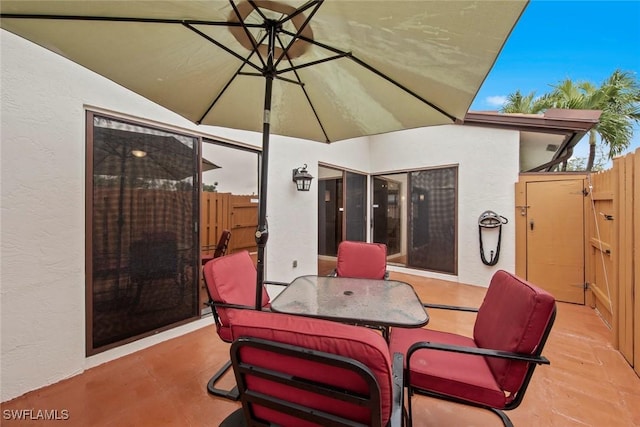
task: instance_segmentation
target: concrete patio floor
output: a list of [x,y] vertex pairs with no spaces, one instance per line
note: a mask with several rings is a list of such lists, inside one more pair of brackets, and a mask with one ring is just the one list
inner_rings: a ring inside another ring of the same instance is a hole
[[[239,407],[238,403],[214,397],[207,393],[206,384],[211,375],[228,359],[228,345],[219,340],[212,325],[96,367],[74,377],[32,392],[2,404],[2,426],[40,426],[53,425],[76,426],[217,426],[226,416]],[[611,332],[590,307],[559,303],[557,319],[544,352],[552,365],[537,368],[522,405],[508,414],[516,426],[640,426],[640,379],[620,354],[611,345]],[[422,396],[414,396],[414,426],[500,426],[499,418],[487,411],[435,400]],[[423,301],[449,304],[478,306],[485,292],[484,288],[391,272],[392,278],[411,283]],[[473,314],[431,310],[429,328],[470,334],[473,326]],[[56,411],[60,418],[68,417],[66,421],[22,420],[11,419],[16,412],[25,410],[35,417],[39,410]],[[227,387],[233,384],[232,374],[225,378]]]

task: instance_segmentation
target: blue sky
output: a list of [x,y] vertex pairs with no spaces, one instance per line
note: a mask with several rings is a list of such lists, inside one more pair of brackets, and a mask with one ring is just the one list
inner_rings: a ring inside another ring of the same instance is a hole
[[[616,69],[631,71],[640,79],[640,0],[616,1],[566,1],[532,0],[518,22],[491,71],[477,95],[470,110],[498,110],[507,95],[519,89],[524,95],[534,91],[539,95],[551,90],[551,85],[568,78],[574,81],[587,80],[599,85]],[[632,144],[627,153],[640,146],[640,127],[636,126]],[[586,143],[580,142],[578,156],[586,156]]]

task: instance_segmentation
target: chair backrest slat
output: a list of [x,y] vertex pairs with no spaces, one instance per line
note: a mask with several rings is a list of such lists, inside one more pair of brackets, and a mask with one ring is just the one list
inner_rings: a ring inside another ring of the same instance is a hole
[[225,255],[228,248],[229,243],[231,236],[231,232],[228,230],[223,230],[214,251],[213,258],[218,258]]

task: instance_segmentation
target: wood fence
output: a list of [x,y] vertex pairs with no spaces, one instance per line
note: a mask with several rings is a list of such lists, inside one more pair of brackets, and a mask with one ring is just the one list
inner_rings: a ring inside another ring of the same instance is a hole
[[212,254],[221,232],[226,229],[231,230],[231,237],[227,253],[232,253],[240,250],[257,251],[257,246],[255,240],[255,232],[257,228],[258,216],[256,196],[246,195],[236,195],[229,193],[203,192],[201,196],[201,226],[200,237],[203,254]]
[[588,177],[591,199],[591,208],[587,215],[587,234],[588,250],[586,258],[586,275],[589,286],[589,302],[611,326],[614,334],[614,345],[640,375],[640,148],[634,153],[614,159],[612,168],[606,171],[592,174]]

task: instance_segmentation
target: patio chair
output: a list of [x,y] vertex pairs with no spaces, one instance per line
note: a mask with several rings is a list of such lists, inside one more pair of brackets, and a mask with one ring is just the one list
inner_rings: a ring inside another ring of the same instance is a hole
[[477,313],[472,337],[426,329],[413,329],[393,328],[389,342],[391,351],[405,353],[405,383],[409,392],[408,407],[410,420],[412,408],[411,396],[415,393],[490,410],[499,416],[505,426],[512,426],[510,419],[503,411],[516,408],[522,401],[536,366],[540,364],[550,364],[549,360],[541,355],[555,318],[556,306],[553,296],[541,289],[501,269],[494,274],[480,309],[441,305],[425,304],[426,307],[467,311]]
[[[184,283],[181,262],[178,255],[177,240],[175,233],[169,232],[157,232],[144,235],[143,239],[132,242],[130,247],[129,258],[129,276],[131,285],[135,287],[135,296],[129,308],[137,313],[143,313],[149,311],[165,310],[179,305],[184,294]],[[159,285],[166,283],[176,287],[181,298],[167,298],[166,292],[159,292]],[[150,308],[139,310],[144,288],[148,288],[151,283],[156,283],[152,293],[145,292],[145,306]],[[162,304],[166,300],[171,300],[173,305]]]
[[[212,259],[203,266],[203,274],[209,299],[208,305],[211,307],[217,333],[222,340],[228,343],[232,342],[229,319],[228,315],[230,311],[241,309],[255,309],[255,298],[257,275],[255,265],[247,251],[241,251],[232,254]],[[231,367],[231,362],[227,361],[219,371],[208,381],[207,388],[209,393],[236,401],[238,397],[237,389],[227,390],[216,388],[216,384]],[[262,295],[263,308],[268,307],[269,297],[265,288],[263,286]]]
[[[201,255],[202,265],[214,258],[218,258],[225,255],[228,248],[229,243],[231,236],[231,232],[228,230],[223,230],[217,243],[214,248],[214,252],[212,255],[206,254]],[[211,248],[205,246],[205,250],[210,250]]]
[[231,347],[231,357],[243,407],[231,414],[220,426],[245,425],[272,425],[301,427],[314,426],[402,426],[403,417],[402,354],[391,356],[386,343],[380,335],[364,328],[324,320],[266,312],[246,311],[230,313],[232,335],[236,338]]
[[345,277],[375,279],[388,279],[389,274],[387,270],[387,249],[386,245],[378,243],[370,243],[354,241],[343,241],[338,245],[337,260],[337,265],[332,275],[339,277]]
[[[369,243],[357,241],[342,241],[338,246],[336,269],[329,275],[336,277],[365,278],[363,279],[381,279],[388,280],[389,276],[387,269],[387,248],[385,244],[375,243]],[[385,336],[388,332],[387,328],[376,326],[372,326],[362,325],[381,331]]]

